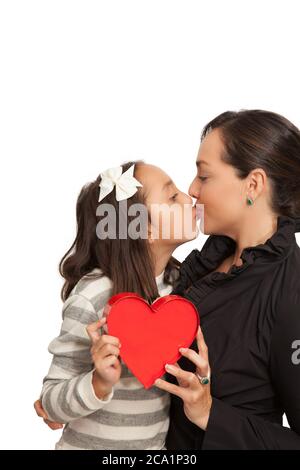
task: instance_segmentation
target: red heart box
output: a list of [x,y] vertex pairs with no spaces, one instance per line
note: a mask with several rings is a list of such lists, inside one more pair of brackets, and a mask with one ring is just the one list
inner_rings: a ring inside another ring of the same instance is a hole
[[199,324],[199,316],[196,308],[191,302],[177,295],[169,295],[159,298],[151,305],[137,294],[127,292],[113,296],[106,305],[104,314],[107,318],[107,330],[109,334],[118,338],[121,343],[120,356],[129,369],[146,389],[152,386],[157,378],[161,377],[166,372],[165,365],[175,363],[181,356],[178,350],[182,347],[189,347],[196,336]]

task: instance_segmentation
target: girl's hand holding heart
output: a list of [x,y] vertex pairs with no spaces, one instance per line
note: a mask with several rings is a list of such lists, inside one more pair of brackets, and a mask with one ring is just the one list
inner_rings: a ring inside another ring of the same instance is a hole
[[174,394],[183,400],[185,413],[188,419],[205,431],[209,418],[212,402],[212,398],[210,390],[210,383],[202,384],[196,374],[202,377],[210,377],[210,369],[208,359],[208,351],[200,326],[197,335],[197,344],[199,352],[198,354],[191,349],[183,348],[179,350],[181,354],[191,360],[196,365],[196,373],[189,372],[182,370],[178,364],[170,365],[166,365],[166,371],[170,374],[175,376],[179,385],[172,384],[164,380],[160,379],[155,381],[155,385],[159,388]]
[[118,357],[120,352],[120,342],[118,338],[108,335],[101,335],[98,330],[106,324],[106,318],[103,318],[98,321],[91,324],[86,327],[87,332],[92,342],[91,355],[95,368],[93,379],[93,384],[96,395],[101,399],[110,394],[113,386],[119,381],[121,373],[121,364]]

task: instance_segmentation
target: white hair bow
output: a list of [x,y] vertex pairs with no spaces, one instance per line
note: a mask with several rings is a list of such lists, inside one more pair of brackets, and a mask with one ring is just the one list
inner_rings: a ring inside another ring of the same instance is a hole
[[101,181],[99,185],[100,189],[99,198],[98,203],[107,196],[107,195],[113,191],[114,187],[116,187],[116,200],[121,201],[129,198],[137,192],[137,188],[143,186],[133,175],[135,165],[132,165],[129,169],[122,174],[123,170],[121,166],[109,169],[102,173],[101,174]]

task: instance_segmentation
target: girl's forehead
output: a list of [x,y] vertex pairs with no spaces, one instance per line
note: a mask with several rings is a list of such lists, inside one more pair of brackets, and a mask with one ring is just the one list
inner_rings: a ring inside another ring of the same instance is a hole
[[154,165],[146,164],[142,164],[137,170],[137,179],[139,179],[140,180],[142,184],[154,186],[163,186],[172,179],[170,177],[164,170]]
[[157,200],[161,200],[165,198],[169,191],[169,189],[173,183],[170,177],[165,171],[158,167],[154,165],[142,165],[144,166],[139,168],[139,171],[136,175],[137,179],[144,185],[141,189],[147,201]]

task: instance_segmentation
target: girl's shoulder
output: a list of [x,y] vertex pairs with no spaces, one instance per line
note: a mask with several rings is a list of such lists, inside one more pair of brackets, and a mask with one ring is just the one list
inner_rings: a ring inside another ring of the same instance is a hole
[[68,299],[70,301],[72,301],[72,298],[80,296],[81,297],[91,304],[96,312],[99,312],[99,310],[103,309],[106,304],[111,296],[112,292],[112,283],[111,279],[104,275],[100,269],[96,268],[87,274],[82,277],[77,283],[72,290]]

